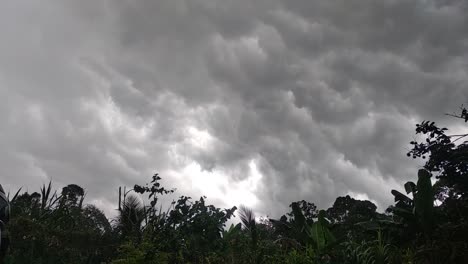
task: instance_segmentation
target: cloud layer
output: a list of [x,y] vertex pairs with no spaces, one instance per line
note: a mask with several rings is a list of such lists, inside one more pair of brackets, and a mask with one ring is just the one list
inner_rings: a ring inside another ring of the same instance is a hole
[[418,164],[405,156],[415,123],[427,118],[448,124],[442,114],[454,110],[468,99],[468,6],[465,1],[411,0],[359,1],[247,0],[137,0],[64,1],[51,0],[43,2],[27,1],[5,3],[0,11],[0,182],[12,191],[22,185],[31,190],[50,179],[59,184],[78,183],[87,189],[89,198],[111,212],[116,200],[118,186],[146,182],[154,172],[160,172],[166,184],[177,187],[180,193],[196,196],[206,194],[211,201],[221,206],[248,204],[260,213],[275,216],[284,212],[291,201],[305,199],[324,207],[329,206],[337,196],[348,194],[375,201],[382,209],[391,202],[390,188],[397,188],[408,179],[414,179]]

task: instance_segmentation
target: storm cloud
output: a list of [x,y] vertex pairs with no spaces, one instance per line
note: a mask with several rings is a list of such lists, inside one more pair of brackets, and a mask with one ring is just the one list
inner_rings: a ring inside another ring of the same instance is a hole
[[428,119],[450,124],[443,114],[455,110],[468,100],[468,6],[467,1],[409,0],[356,1],[262,0],[130,0],[38,1],[6,1],[0,9],[0,181],[11,192],[22,186],[32,191],[51,179],[57,186],[76,182],[86,188],[88,200],[111,212],[117,203],[117,186],[148,182],[153,172],[159,172],[167,186],[177,187],[179,193],[193,196],[206,195],[210,201],[220,206],[249,205],[262,215],[277,216],[285,211],[290,202],[305,199],[323,207],[329,206],[337,196],[348,194],[376,202],[382,211],[392,200],[390,190],[415,177],[419,163],[406,157],[415,123]]

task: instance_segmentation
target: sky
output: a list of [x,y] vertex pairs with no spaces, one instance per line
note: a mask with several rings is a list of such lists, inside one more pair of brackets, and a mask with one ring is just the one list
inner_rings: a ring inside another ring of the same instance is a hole
[[72,182],[86,188],[88,202],[96,204],[109,214],[115,213],[118,187],[149,182],[154,173],[159,173],[165,186],[177,188],[177,194],[195,197],[206,195],[209,202],[222,207],[247,205],[260,215],[278,216],[287,212],[290,202],[306,199],[322,208],[328,208],[338,196],[349,195],[359,199],[371,199],[382,211],[392,202],[391,189],[400,189],[407,180],[414,180],[421,163],[405,156],[414,137],[414,125],[423,120],[435,120],[456,130],[457,125],[443,114],[455,111],[468,100],[468,2],[461,0],[192,0],[22,0],[3,1],[0,10],[0,183],[12,193],[20,187],[31,192],[51,180],[57,189]]

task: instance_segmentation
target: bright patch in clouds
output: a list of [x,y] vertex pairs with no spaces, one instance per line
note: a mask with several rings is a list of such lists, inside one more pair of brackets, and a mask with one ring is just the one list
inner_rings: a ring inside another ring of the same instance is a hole
[[225,172],[215,169],[211,171],[203,170],[200,165],[195,162],[191,163],[182,170],[182,177],[189,180],[193,189],[208,197],[208,198],[220,200],[226,206],[237,206],[242,204],[251,207],[255,206],[258,202],[258,199],[255,193],[261,181],[262,177],[253,159],[249,163],[248,177],[241,181],[237,182],[230,180],[228,175]]
[[205,149],[209,148],[210,144],[213,142],[214,138],[206,131],[195,128],[197,127],[189,126],[187,131],[188,131],[190,141],[192,145],[196,147],[201,149]]

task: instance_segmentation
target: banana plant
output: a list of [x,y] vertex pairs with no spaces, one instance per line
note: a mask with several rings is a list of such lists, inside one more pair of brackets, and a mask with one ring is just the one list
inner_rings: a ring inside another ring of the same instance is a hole
[[395,190],[391,190],[395,198],[396,206],[392,208],[393,213],[401,217],[406,221],[420,228],[427,237],[432,233],[434,220],[433,222],[434,206],[433,208],[434,196],[433,187],[430,179],[431,175],[426,169],[422,169],[418,171],[418,180],[416,185],[414,182],[408,182],[404,185],[406,193],[413,195],[413,199]]
[[295,240],[303,245],[312,246],[317,253],[322,254],[329,248],[337,243],[337,240],[329,229],[329,223],[325,216],[326,212],[323,210],[319,211],[317,219],[312,223],[307,221],[302,210],[297,203],[292,203],[292,214],[294,217],[294,221],[287,223],[283,221],[279,220],[270,219],[270,222],[277,227],[285,227],[292,231],[291,234]]
[[242,227],[241,223],[236,224],[238,225],[231,224],[230,228],[227,230],[223,230],[222,235],[223,239],[229,242],[236,236],[240,233]]
[[336,239],[329,229],[328,227],[329,225],[328,221],[325,217],[325,211],[321,210],[319,213],[317,221],[316,221],[310,226],[305,223],[305,230],[307,234],[312,240],[315,244],[316,248],[319,252],[323,252],[327,248],[335,243]]

